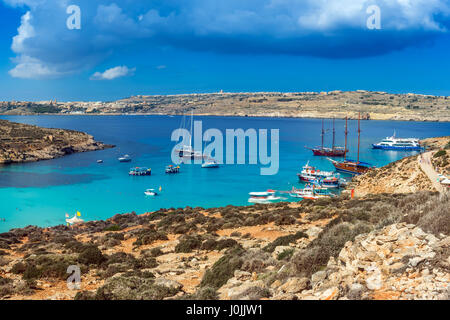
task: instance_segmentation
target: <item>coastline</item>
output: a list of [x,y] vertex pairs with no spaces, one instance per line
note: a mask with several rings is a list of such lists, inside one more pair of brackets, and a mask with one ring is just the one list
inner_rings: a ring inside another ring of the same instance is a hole
[[196,115],[215,116],[310,118],[336,118],[341,119],[348,116],[354,120],[360,111],[364,119],[383,120],[450,122],[447,103],[448,97],[417,94],[400,94],[362,90],[350,91],[341,91],[337,90],[328,92],[292,92],[288,93],[272,92],[238,93],[213,93],[169,95],[139,95],[113,101],[105,101],[91,102],[83,101],[59,102],[55,100],[35,102],[0,102],[0,114],[5,115],[45,114],[104,115],[123,115],[128,114],[139,115],[182,115],[192,112]]
[[[193,116],[220,117],[229,118],[249,118],[272,119],[326,119],[331,120],[329,119],[345,120],[346,116],[340,115],[330,114],[302,115],[270,115],[244,114],[240,115],[232,114],[193,113]],[[57,113],[59,114],[51,113],[43,113],[35,114],[31,113],[23,114],[10,114],[0,113],[0,116],[69,116],[67,117],[76,116],[96,116],[100,117],[105,116],[177,116],[183,116],[182,114],[160,113],[105,113],[99,114],[91,113],[75,114]],[[436,119],[432,118],[428,119],[421,119],[394,117],[390,118],[380,117],[379,118],[375,115],[369,119],[360,119],[363,121],[388,121],[411,122],[430,122],[445,123],[450,122],[450,119]],[[358,115],[356,112],[350,116],[347,116],[348,120],[358,120]]]

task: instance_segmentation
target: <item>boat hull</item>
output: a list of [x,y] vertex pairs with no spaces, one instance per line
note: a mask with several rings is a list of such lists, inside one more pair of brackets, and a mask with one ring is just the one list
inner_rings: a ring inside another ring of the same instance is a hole
[[358,175],[363,174],[369,171],[371,168],[351,163],[333,163],[337,171],[354,175]]
[[340,149],[311,149],[313,153],[314,156],[318,156],[337,157],[344,157],[345,153],[345,151]]
[[421,151],[423,148],[419,146],[404,147],[394,146],[383,146],[375,144],[373,144],[372,147],[374,149],[384,150],[401,151]]

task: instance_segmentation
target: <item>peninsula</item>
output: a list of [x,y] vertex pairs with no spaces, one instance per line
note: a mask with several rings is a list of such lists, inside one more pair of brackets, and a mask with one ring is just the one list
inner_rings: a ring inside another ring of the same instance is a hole
[[99,150],[114,147],[114,146],[95,141],[92,136],[82,132],[71,130],[42,128],[36,126],[12,122],[4,120],[0,120],[0,164],[6,164],[28,162],[51,159],[74,153]]

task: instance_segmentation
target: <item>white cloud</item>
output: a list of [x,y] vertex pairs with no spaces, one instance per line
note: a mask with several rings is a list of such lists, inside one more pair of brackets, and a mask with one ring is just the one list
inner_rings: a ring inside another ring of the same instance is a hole
[[130,76],[134,74],[136,68],[129,68],[126,66],[116,66],[118,67],[111,68],[104,71],[103,73],[99,72],[95,72],[90,78],[92,80],[111,80],[126,76]]
[[39,60],[22,54],[19,58],[13,59],[17,64],[14,68],[9,71],[9,74],[13,77],[17,78],[30,79],[43,79],[56,78],[65,74],[59,71],[57,67],[46,64]]
[[[426,44],[436,37],[448,31],[450,12],[449,0],[244,0],[229,0],[225,1],[211,0],[171,0],[161,5],[158,1],[100,0],[76,0],[82,11],[82,30],[67,30],[66,25],[68,0],[0,0],[13,7],[22,6],[30,10],[22,18],[17,35],[13,38],[11,48],[16,55],[16,67],[9,72],[14,77],[37,78],[68,75],[92,69],[108,57],[127,46],[137,50],[152,50],[168,46],[189,50],[210,51],[224,53],[289,54],[337,58],[359,57],[379,55],[422,43]],[[372,32],[366,28],[367,15],[366,8],[374,3],[380,7],[382,32]],[[91,76],[100,79],[108,79],[107,71]],[[110,72],[125,72],[118,69]]]

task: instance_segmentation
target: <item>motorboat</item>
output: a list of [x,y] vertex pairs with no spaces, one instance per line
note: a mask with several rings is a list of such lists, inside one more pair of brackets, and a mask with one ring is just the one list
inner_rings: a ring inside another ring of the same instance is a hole
[[180,167],[178,166],[168,165],[165,170],[165,171],[166,174],[170,174],[179,173],[179,171]]
[[118,158],[118,161],[121,162],[131,162],[132,159],[131,159],[129,155],[125,155],[123,156]]
[[131,168],[129,172],[129,175],[134,176],[150,176],[151,174],[151,168],[141,167],[134,167],[136,168]]
[[271,203],[275,201],[282,200],[283,198],[276,196],[275,195],[276,191],[272,190],[268,190],[264,192],[251,192],[249,193],[250,197],[248,200],[249,203],[255,203],[264,204]]
[[145,195],[150,196],[157,196],[158,194],[155,189],[147,189],[144,193]]
[[218,168],[219,166],[219,164],[214,160],[207,160],[206,162],[202,164],[202,168]]

